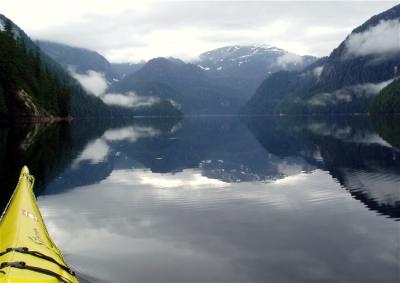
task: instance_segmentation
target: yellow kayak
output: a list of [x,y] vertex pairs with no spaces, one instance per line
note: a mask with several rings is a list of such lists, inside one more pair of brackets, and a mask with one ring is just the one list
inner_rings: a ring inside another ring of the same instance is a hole
[[0,220],[0,283],[34,283],[32,282],[51,283],[59,282],[68,283],[77,283],[78,281],[74,273],[67,265],[62,254],[50,237],[47,230],[38,207],[33,191],[34,178],[30,175],[27,167],[23,167],[17,186],[6,209]]

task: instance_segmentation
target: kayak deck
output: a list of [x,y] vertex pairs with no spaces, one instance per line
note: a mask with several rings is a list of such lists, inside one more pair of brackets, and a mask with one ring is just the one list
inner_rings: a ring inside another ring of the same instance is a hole
[[50,237],[37,204],[33,191],[34,178],[30,175],[27,167],[23,167],[18,183],[9,203],[0,220],[0,283],[55,282],[77,283],[78,282],[73,271],[69,269],[61,252]]

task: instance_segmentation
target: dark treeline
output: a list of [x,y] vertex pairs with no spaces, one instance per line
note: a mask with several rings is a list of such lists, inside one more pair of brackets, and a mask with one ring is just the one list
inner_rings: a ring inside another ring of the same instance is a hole
[[23,37],[16,36],[12,23],[9,19],[5,25],[5,30],[0,32],[0,112],[2,117],[29,116],[54,116],[65,117],[70,114],[70,91],[68,86],[55,74],[50,70],[43,61],[39,49],[33,49],[27,47]]
[[397,79],[390,84],[381,91],[379,96],[375,97],[370,106],[370,112],[375,113],[397,114],[400,113],[400,79]]

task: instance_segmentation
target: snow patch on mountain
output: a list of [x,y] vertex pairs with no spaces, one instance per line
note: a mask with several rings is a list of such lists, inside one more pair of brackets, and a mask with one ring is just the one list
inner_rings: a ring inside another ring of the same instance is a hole
[[202,69],[206,71],[210,70],[210,68],[209,67],[205,67],[199,64],[197,66]]
[[[301,69],[307,65],[315,61],[316,58],[309,56],[301,56],[267,44],[263,44],[261,45],[250,45],[239,46],[241,45],[228,46],[212,50],[201,54],[195,63],[202,69],[220,74],[238,76],[239,72],[246,72],[247,76],[253,77],[257,74],[262,77],[266,76],[268,72],[274,72],[282,70],[294,70]],[[222,68],[225,72],[224,73],[220,72]]]

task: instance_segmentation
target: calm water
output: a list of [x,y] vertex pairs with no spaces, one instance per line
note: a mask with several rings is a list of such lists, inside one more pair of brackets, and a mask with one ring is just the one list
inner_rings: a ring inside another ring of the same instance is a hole
[[300,118],[214,118],[186,118],[181,120],[155,119],[116,122],[108,121],[76,121],[70,126],[0,128],[0,147],[2,182],[1,205],[8,201],[21,164],[26,162],[38,179],[36,191],[41,209],[50,232],[73,267],[79,271],[84,282],[374,282],[400,282],[400,121],[381,118],[371,123],[368,117],[305,120]]

